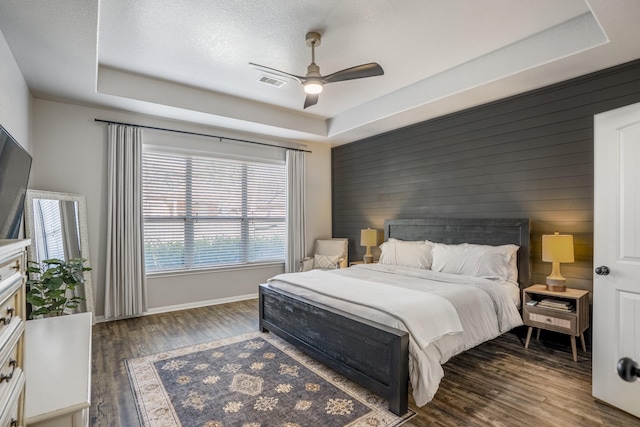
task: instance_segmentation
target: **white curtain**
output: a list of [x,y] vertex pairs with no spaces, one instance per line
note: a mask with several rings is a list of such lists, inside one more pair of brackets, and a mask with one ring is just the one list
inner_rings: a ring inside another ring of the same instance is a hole
[[136,127],[108,124],[109,156],[108,183],[108,215],[105,305],[105,318],[112,319],[142,315],[146,310],[146,286],[144,260],[142,198],[142,129]]
[[287,150],[286,154],[287,174],[287,213],[286,217],[287,229],[287,240],[285,262],[285,272],[294,272],[299,269],[300,261],[305,257],[305,223],[306,219],[305,204],[305,155],[304,151]]

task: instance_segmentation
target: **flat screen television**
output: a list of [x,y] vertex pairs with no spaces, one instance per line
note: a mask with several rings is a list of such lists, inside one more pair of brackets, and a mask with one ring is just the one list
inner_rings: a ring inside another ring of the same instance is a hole
[[28,152],[0,125],[0,239],[13,239],[18,238],[22,221],[22,217],[24,209],[24,201],[31,167],[32,159]]

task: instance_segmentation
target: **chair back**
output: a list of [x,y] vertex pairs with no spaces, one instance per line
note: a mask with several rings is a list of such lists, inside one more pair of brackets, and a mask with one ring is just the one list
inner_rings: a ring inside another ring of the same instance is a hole
[[320,239],[316,240],[314,254],[322,255],[337,256],[341,256],[340,268],[348,268],[348,238],[333,238],[331,239]]

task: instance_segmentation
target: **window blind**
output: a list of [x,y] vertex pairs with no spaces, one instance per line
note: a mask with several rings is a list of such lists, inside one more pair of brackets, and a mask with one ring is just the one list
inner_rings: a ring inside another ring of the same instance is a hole
[[60,204],[59,200],[40,199],[36,199],[34,205],[34,212],[36,227],[42,231],[36,234],[41,237],[41,242],[38,242],[40,259],[56,259],[65,260],[65,256],[62,233],[62,225],[60,209]]
[[286,180],[286,170],[285,165],[219,158],[188,154],[157,152],[145,152],[143,159],[143,200],[145,261],[147,272],[172,270],[195,269],[265,262],[283,262],[285,254]]

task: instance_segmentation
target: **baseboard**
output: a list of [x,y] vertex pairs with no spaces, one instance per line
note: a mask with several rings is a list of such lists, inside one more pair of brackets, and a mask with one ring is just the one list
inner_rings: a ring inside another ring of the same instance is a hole
[[[144,316],[189,309],[209,306],[254,299],[258,299],[258,292],[253,294],[249,294],[217,299],[175,305],[153,308],[149,309],[143,314]],[[104,316],[96,316],[96,323],[114,320],[119,320],[117,319],[112,319],[106,320]]]
[[258,298],[258,292],[253,294],[249,294],[217,299],[204,301],[199,301],[191,303],[181,304],[156,308],[148,309],[145,315],[149,315],[195,308],[203,307],[207,306],[216,305]]

